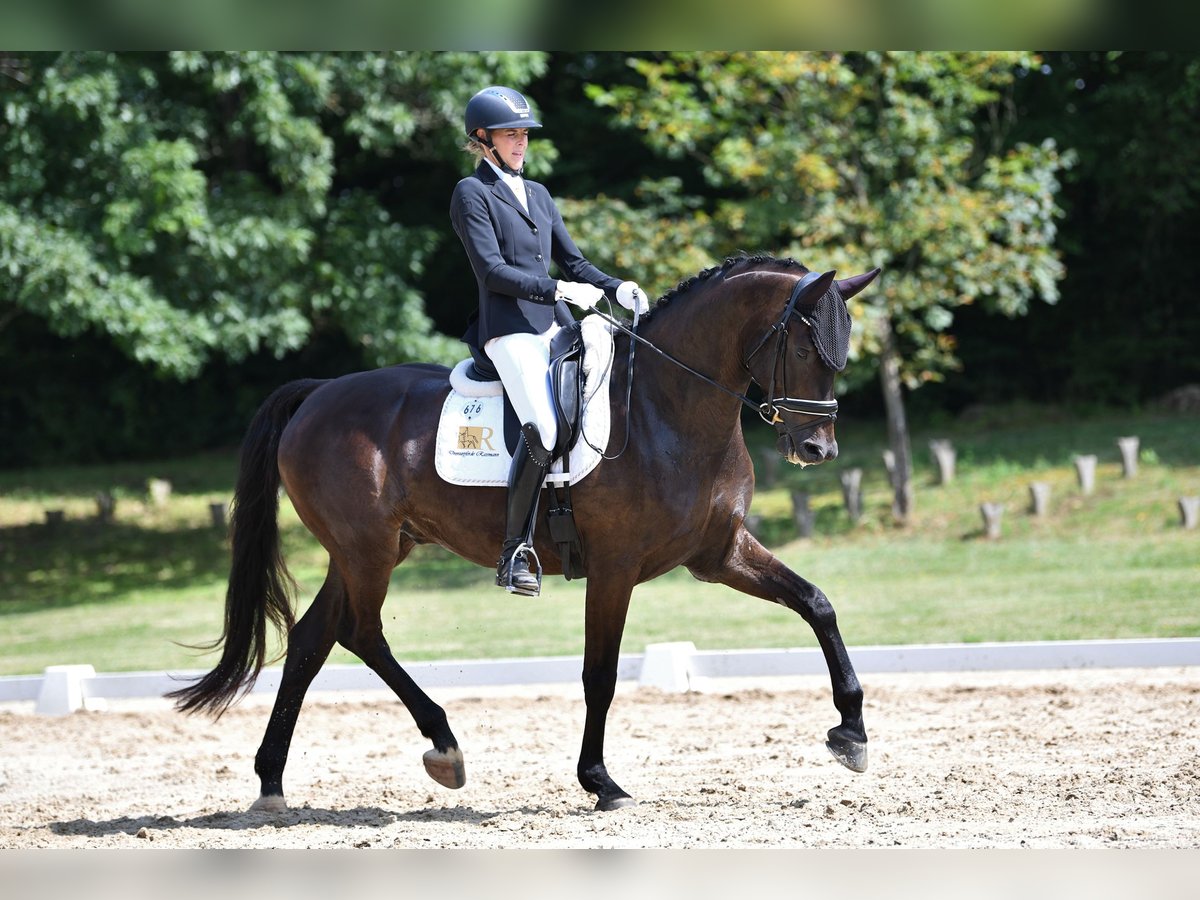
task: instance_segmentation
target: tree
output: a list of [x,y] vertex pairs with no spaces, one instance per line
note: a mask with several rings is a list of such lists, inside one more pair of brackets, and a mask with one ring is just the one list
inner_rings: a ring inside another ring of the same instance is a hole
[[698,165],[715,194],[710,215],[715,247],[767,249],[844,273],[881,265],[885,273],[878,287],[850,302],[854,321],[851,384],[879,373],[896,464],[894,513],[901,523],[911,515],[911,460],[902,391],[942,377],[957,364],[950,328],[956,307],[977,303],[1010,316],[1024,314],[1035,297],[1053,304],[1063,269],[1055,249],[1058,176],[1071,159],[1048,140],[1004,148],[1005,128],[1011,124],[1010,92],[1017,72],[1038,65],[1036,57],[1022,53],[704,53],[635,56],[630,63],[644,83],[594,89],[595,100],[615,111],[618,121],[666,156]]
[[57,335],[105,334],[133,359],[172,377],[192,378],[214,357],[238,360],[265,347],[278,356],[306,345],[315,329],[339,329],[364,347],[365,357],[376,364],[452,357],[454,342],[434,331],[415,282],[444,233],[424,223],[403,222],[388,200],[389,170],[402,158],[420,161],[452,155],[465,93],[494,79],[521,86],[544,70],[544,55],[533,53],[69,53],[6,55],[0,64],[0,326],[20,315],[42,316]]

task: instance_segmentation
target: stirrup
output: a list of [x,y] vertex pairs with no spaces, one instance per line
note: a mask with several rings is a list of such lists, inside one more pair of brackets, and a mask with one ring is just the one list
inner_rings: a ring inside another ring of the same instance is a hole
[[[523,542],[515,549],[506,566],[501,561],[504,571],[497,570],[496,584],[505,588],[507,592],[523,596],[539,597],[543,574],[540,559],[531,545]],[[513,583],[513,571],[517,558],[525,554],[527,566],[531,556],[536,569],[536,573],[532,567],[528,568],[529,573],[536,578],[536,585],[532,590]]]

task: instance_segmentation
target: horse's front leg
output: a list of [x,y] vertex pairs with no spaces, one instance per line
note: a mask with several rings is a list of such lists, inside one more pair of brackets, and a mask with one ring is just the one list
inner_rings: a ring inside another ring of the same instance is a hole
[[824,655],[830,673],[834,703],[842,718],[841,724],[828,732],[827,746],[838,761],[855,772],[864,772],[867,767],[867,737],[862,715],[863,693],[839,631],[833,607],[822,591],[790,570],[742,527],[735,536],[732,551],[722,564],[711,568],[689,567],[699,580],[720,582],[747,594],[776,602],[800,614],[814,631]]
[[609,776],[603,757],[603,750],[607,715],[615,693],[620,646],[633,584],[604,576],[593,571],[589,573],[585,619],[585,654],[582,674],[586,709],[585,725],[577,771],[578,780],[585,790],[597,796],[596,810],[606,811],[632,805],[637,802]]

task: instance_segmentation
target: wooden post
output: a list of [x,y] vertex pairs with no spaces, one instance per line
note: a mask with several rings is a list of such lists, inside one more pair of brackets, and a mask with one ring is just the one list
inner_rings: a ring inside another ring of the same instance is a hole
[[761,461],[762,485],[765,488],[772,488],[776,483],[778,475],[780,457],[777,451],[772,447],[762,451],[760,457]]
[[170,480],[152,478],[147,481],[148,490],[153,505],[160,508],[166,505],[172,493],[172,486]]
[[45,523],[48,528],[55,529],[61,526],[65,520],[65,511],[60,509],[54,510],[45,510]]
[[1031,513],[1037,517],[1042,517],[1047,513],[1050,493],[1051,489],[1049,483],[1043,482],[1034,482],[1030,484],[1031,506]]
[[857,523],[862,515],[862,495],[861,480],[863,472],[861,468],[850,468],[840,473],[840,478],[844,502],[849,516],[852,523]]
[[115,513],[115,506],[116,500],[110,491],[101,491],[95,496],[97,507],[97,517],[98,521],[104,524],[112,523]]
[[1122,457],[1123,473],[1124,478],[1133,478],[1137,472],[1140,439],[1136,436],[1118,437],[1117,442]]
[[951,441],[942,439],[930,440],[930,449],[938,468],[939,474],[939,484],[944,485],[951,483],[955,475],[956,453]]
[[1003,513],[1005,508],[1003,504],[985,502],[981,504],[980,509],[984,521],[986,537],[990,539],[998,539],[1001,534],[1001,526]]
[[893,451],[889,449],[882,450],[882,455],[887,475],[889,485],[894,489],[896,486],[896,464],[895,455]]
[[1179,498],[1178,504],[1180,511],[1182,523],[1182,527],[1186,530],[1195,529],[1200,518],[1200,496],[1187,496]]
[[217,503],[209,503],[209,509],[213,527],[220,530],[226,529],[226,516],[227,504],[223,502]]
[[799,537],[807,538],[812,536],[814,522],[814,515],[810,508],[810,501],[809,492],[792,489],[791,496],[793,507],[793,518]]
[[1093,455],[1078,455],[1074,458],[1079,484],[1082,492],[1086,495],[1092,493],[1094,489],[1097,457]]

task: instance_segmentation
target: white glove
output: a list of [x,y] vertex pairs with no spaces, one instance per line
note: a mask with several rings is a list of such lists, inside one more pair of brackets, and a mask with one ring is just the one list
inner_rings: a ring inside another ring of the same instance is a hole
[[639,316],[644,315],[649,309],[648,300],[635,281],[625,281],[616,289],[616,299],[622,307],[634,312]]
[[602,289],[586,283],[563,281],[557,281],[556,297],[567,301],[585,310],[589,310],[596,306],[604,296]]

